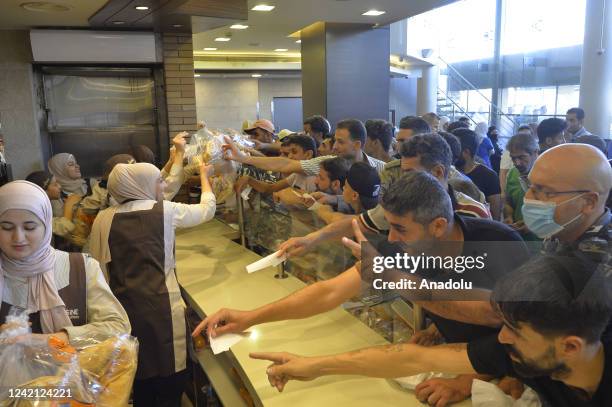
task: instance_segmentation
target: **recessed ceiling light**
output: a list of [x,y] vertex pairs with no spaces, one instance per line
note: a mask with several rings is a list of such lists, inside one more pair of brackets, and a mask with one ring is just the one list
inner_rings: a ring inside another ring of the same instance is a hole
[[38,2],[27,2],[20,4],[20,7],[24,9],[29,11],[50,13],[57,12],[64,12],[68,11],[72,8],[66,5],[58,4],[42,1]]
[[205,47],[204,50],[207,51],[215,51],[219,48],[213,47]]
[[184,26],[181,24],[173,24],[172,27],[175,28],[180,28]]
[[123,21],[113,21],[112,24],[117,25],[122,25],[126,23]]
[[255,78],[259,78],[263,76],[260,74],[252,74],[251,77]]
[[296,40],[295,42],[299,44],[303,41],[300,40]]
[[194,74],[194,78],[195,76],[196,78],[202,76],[199,74]]
[[149,10],[149,6],[136,6],[135,9],[140,11],[144,11]]
[[273,51],[278,52],[284,52],[288,51],[288,49],[284,48],[278,48]]
[[265,11],[265,12],[273,10],[276,7],[274,6],[273,6],[265,4],[260,4],[255,6],[250,10],[257,11]]
[[249,27],[248,25],[238,24],[233,24],[235,25],[231,25],[230,28],[231,29],[243,30],[248,28]]
[[367,16],[378,16],[382,15],[386,13],[386,11],[381,11],[373,9],[363,13],[362,15]]
[[219,37],[215,38],[215,41],[220,42],[227,42],[231,40],[231,38],[227,37]]

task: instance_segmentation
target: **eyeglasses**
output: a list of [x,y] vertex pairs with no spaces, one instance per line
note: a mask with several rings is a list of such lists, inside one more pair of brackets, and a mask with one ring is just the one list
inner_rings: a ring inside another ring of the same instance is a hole
[[527,190],[531,192],[536,200],[542,200],[541,198],[543,197],[548,200],[553,198],[559,195],[569,194],[588,193],[593,191],[587,190],[579,190],[557,191],[544,191],[540,188],[532,186]]

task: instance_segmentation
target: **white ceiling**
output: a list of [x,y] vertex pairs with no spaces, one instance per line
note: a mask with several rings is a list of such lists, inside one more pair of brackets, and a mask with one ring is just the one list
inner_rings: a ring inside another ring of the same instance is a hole
[[[224,27],[204,32],[197,32],[198,17],[193,17],[194,37],[194,51],[199,52],[205,47],[218,47],[218,53],[226,52],[255,53],[268,53],[277,48],[286,48],[295,53],[300,52],[300,44],[295,43],[297,38],[288,38],[289,35],[317,21],[356,23],[368,23],[384,25],[395,22],[431,9],[453,2],[455,0],[268,0],[249,0],[249,13],[248,21],[240,23],[250,25],[247,30],[229,30],[229,24]],[[275,9],[270,12],[259,12],[250,10],[255,5],[262,3],[276,5]],[[371,9],[383,10],[387,13],[377,17],[367,17],[360,14]],[[225,36],[228,32],[232,34],[232,40],[228,42],[214,42],[215,37]],[[254,47],[251,43],[260,44]]]
[[70,7],[70,11],[49,13],[43,12],[28,11],[19,6],[23,3],[31,2],[36,0],[0,0],[0,29],[26,29],[31,27],[52,26],[60,26],[73,27],[88,26],[88,18],[106,4],[107,0],[44,0],[45,2],[63,5]]

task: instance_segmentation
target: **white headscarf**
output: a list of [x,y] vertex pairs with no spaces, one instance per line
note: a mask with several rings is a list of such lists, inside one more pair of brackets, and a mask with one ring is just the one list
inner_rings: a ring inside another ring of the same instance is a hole
[[[446,125],[450,122],[450,118],[446,116],[441,116],[439,120],[438,130],[442,131],[446,131],[445,126]],[[432,130],[434,130],[433,128]]]
[[[107,186],[110,195],[120,204],[124,203],[129,200],[157,200],[157,187],[160,177],[160,170],[152,164],[146,163],[138,163],[134,164],[117,164],[110,173]],[[109,263],[112,259],[108,242],[113,218],[117,210],[116,206],[101,211],[97,216],[92,227],[90,238],[90,253],[102,265]]]
[[54,175],[59,184],[60,184],[63,191],[70,194],[78,194],[82,195],[86,193],[87,189],[86,181],[81,178],[75,179],[71,178],[68,174],[67,168],[70,161],[76,161],[73,155],[68,153],[60,153],[53,156],[48,162],[48,166],[49,172]]
[[475,127],[475,132],[477,136],[478,145],[480,145],[484,139],[487,135],[488,127],[487,123],[483,122],[479,122]]
[[43,333],[54,333],[72,324],[66,310],[65,305],[58,293],[54,275],[55,251],[51,246],[52,228],[52,210],[50,202],[44,190],[36,185],[26,181],[15,181],[0,187],[0,215],[11,209],[26,210],[32,213],[44,224],[45,232],[41,245],[27,258],[20,260],[10,258],[0,251],[0,298],[4,292],[4,278],[27,278],[28,289],[27,309],[28,313],[40,312],[40,321]]

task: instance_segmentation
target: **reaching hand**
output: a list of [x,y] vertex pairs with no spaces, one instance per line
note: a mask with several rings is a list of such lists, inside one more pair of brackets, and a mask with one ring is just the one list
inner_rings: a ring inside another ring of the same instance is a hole
[[357,219],[353,219],[351,223],[355,240],[352,240],[347,237],[342,237],[342,242],[347,248],[351,250],[352,254],[358,259],[361,259],[362,242],[367,242],[366,238],[362,232],[359,225],[359,221]]
[[234,142],[227,136],[225,136],[225,140],[226,144],[224,144],[222,148],[224,152],[224,158],[226,159],[244,163],[248,157],[247,155],[240,151]]
[[204,319],[193,331],[192,336],[198,336],[202,331],[206,331],[211,338],[228,333],[242,333],[251,326],[247,312],[228,309],[221,309],[212,315]]
[[443,342],[443,338],[442,336],[434,324],[431,324],[427,329],[419,331],[414,333],[408,342],[422,346],[432,346],[437,345]]
[[316,201],[322,204],[326,204],[331,205],[337,204],[338,200],[337,196],[330,194],[325,193],[318,191],[317,191],[310,194]]
[[214,174],[214,167],[213,165],[209,165],[202,163],[199,169],[201,177],[202,176],[206,176],[204,177],[209,178],[213,176]]
[[180,132],[182,133],[178,133],[173,139],[172,142],[177,152],[185,152],[186,141],[186,137],[190,137],[188,132]]
[[462,401],[470,397],[472,380],[472,376],[460,376],[453,379],[436,378],[424,381],[415,387],[415,394],[418,400],[431,406],[440,407],[444,407],[450,404]]
[[321,376],[315,367],[312,358],[308,358],[284,352],[278,353],[251,353],[250,357],[254,359],[267,360],[274,362],[266,370],[270,384],[274,387],[276,387],[279,392],[283,391],[286,384],[289,380],[309,381]]
[[288,257],[299,256],[310,250],[314,242],[308,235],[303,237],[297,237],[291,238],[281,244],[278,249],[281,251],[280,255],[286,254]]
[[525,389],[524,384],[519,380],[515,378],[511,377],[504,377],[499,381],[498,386],[505,393],[509,395],[516,400],[520,399]]

